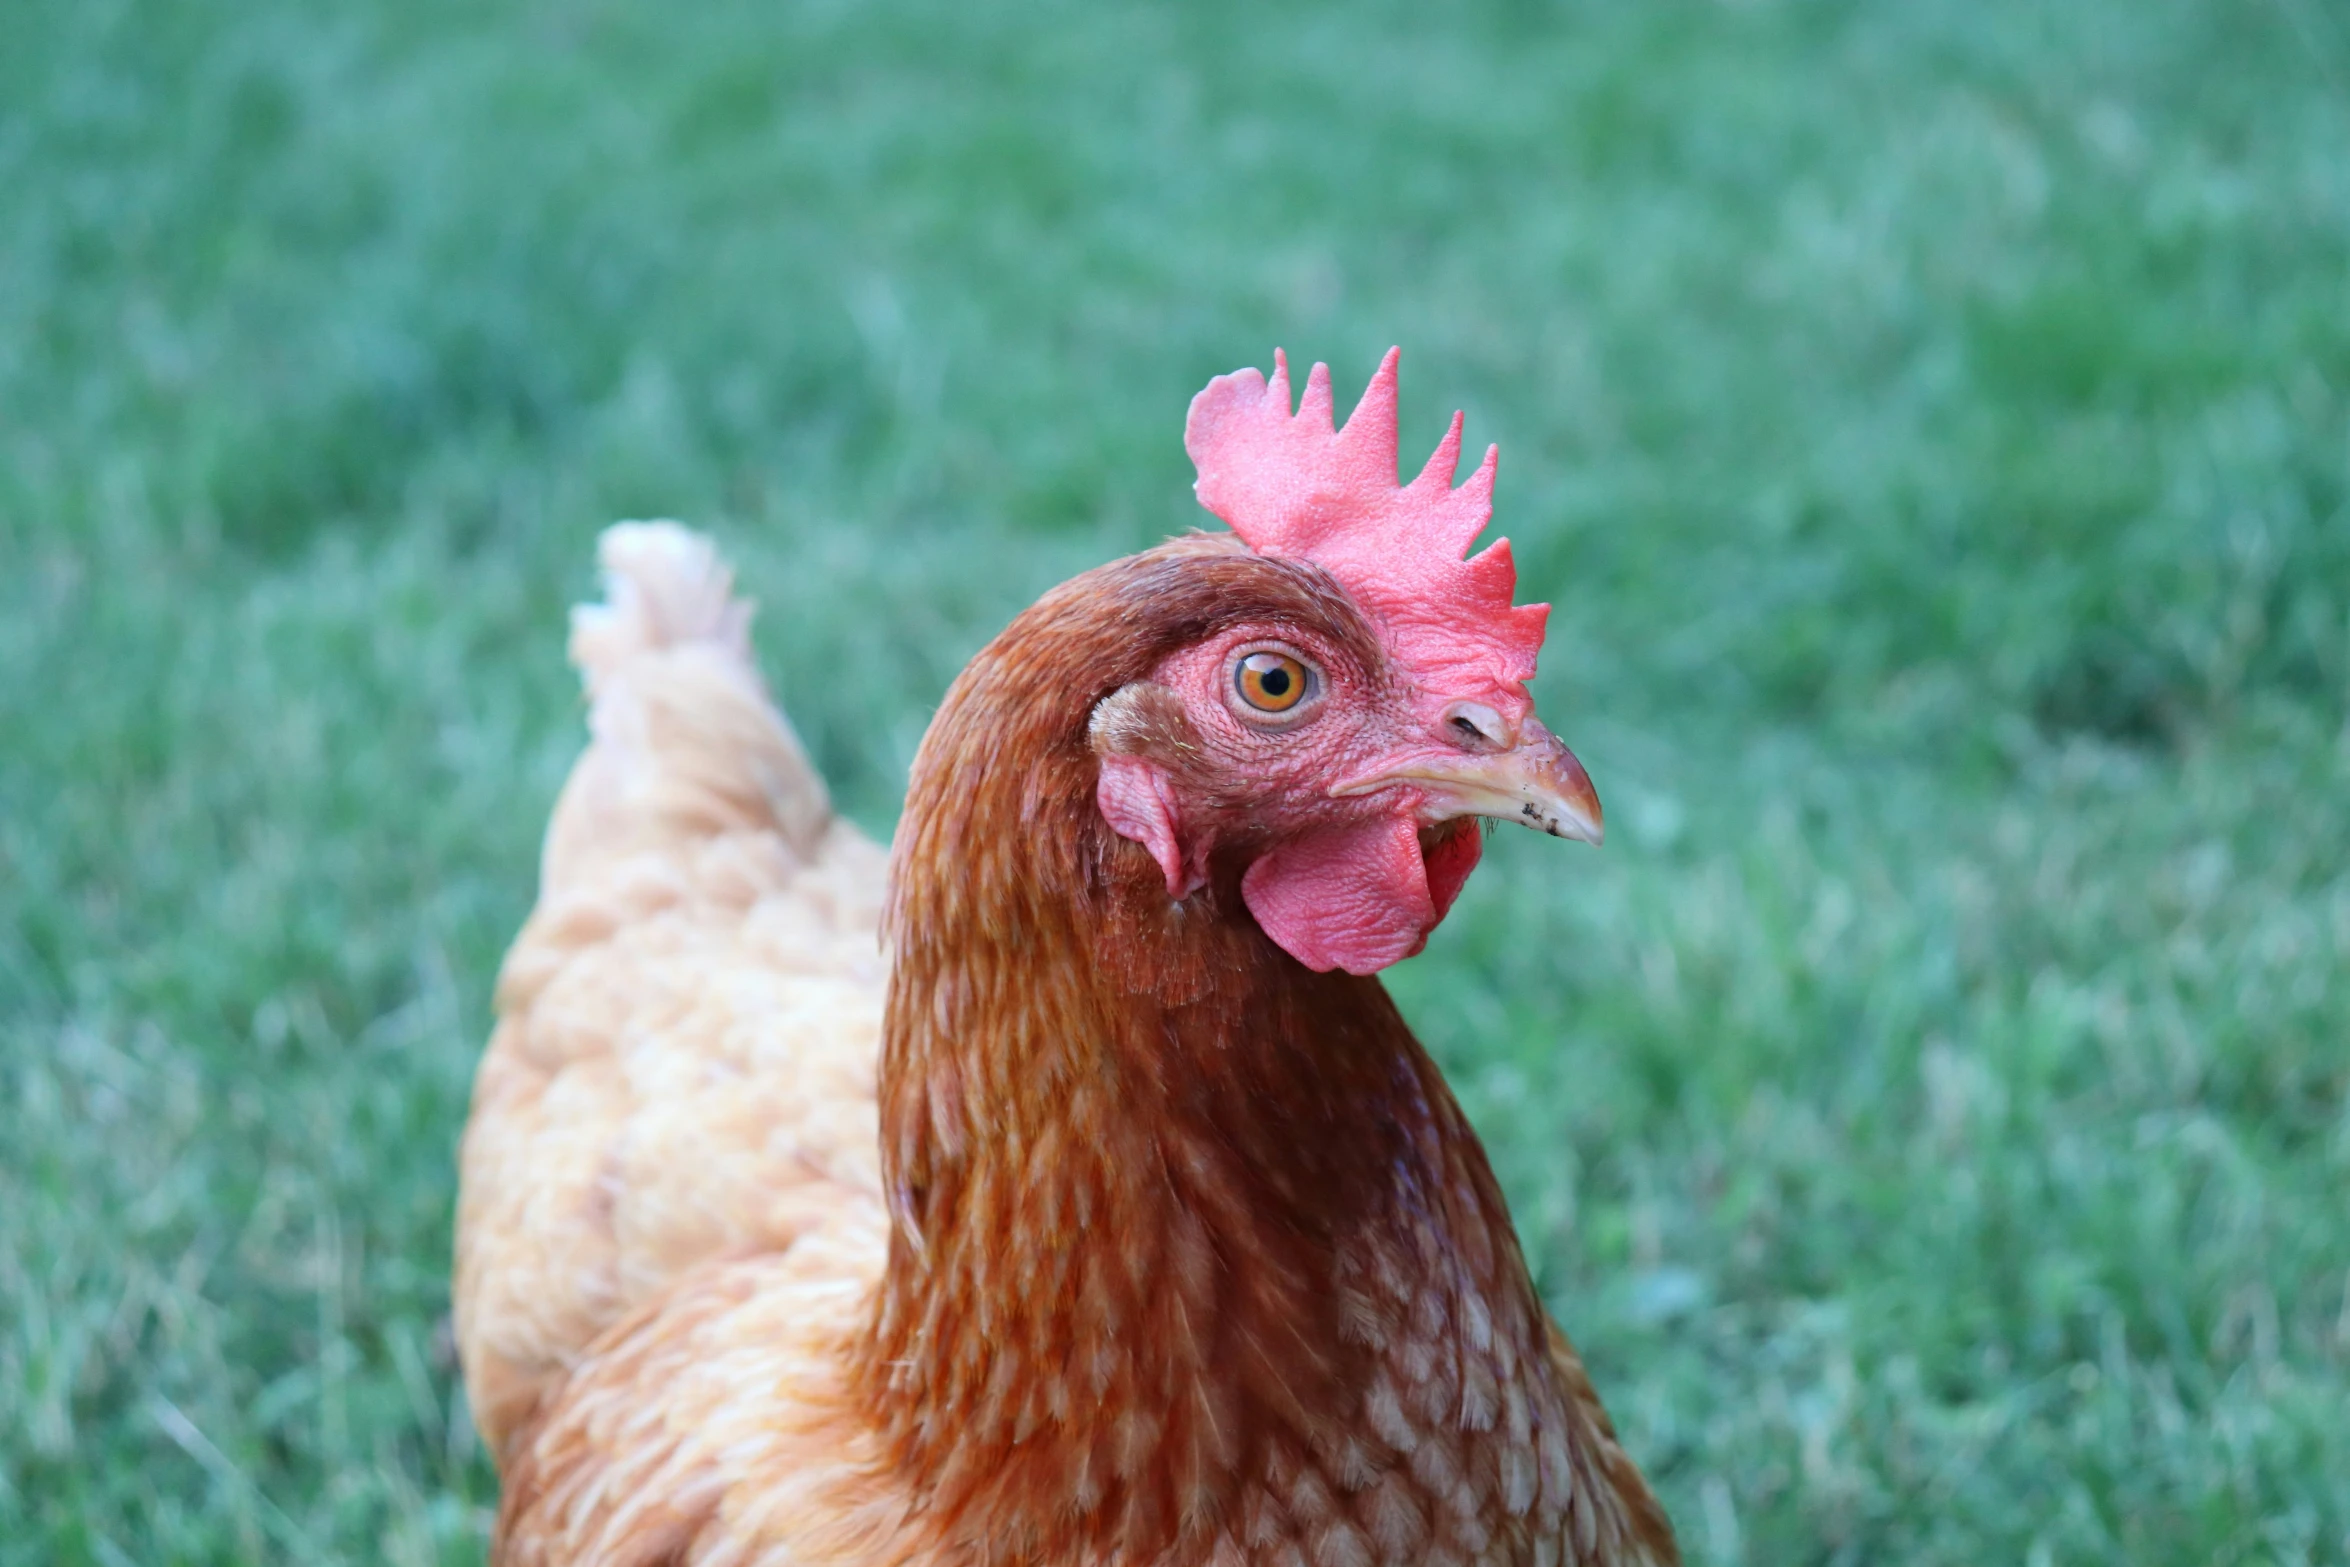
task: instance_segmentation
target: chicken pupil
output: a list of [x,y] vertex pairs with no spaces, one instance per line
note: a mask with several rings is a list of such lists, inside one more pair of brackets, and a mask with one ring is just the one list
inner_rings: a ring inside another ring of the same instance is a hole
[[1290,674],[1284,669],[1277,666],[1259,673],[1259,682],[1266,695],[1277,698],[1286,694],[1290,684]]

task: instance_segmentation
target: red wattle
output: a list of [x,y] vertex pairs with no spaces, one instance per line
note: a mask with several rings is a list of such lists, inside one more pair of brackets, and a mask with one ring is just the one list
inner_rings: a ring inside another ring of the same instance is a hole
[[[1402,815],[1308,834],[1282,842],[1250,866],[1241,883],[1244,900],[1265,933],[1298,961],[1319,972],[1337,968],[1359,975],[1371,974],[1419,951],[1440,915],[1414,821]],[[1466,866],[1450,877],[1450,892],[1457,892]]]
[[1472,823],[1456,828],[1425,854],[1425,873],[1437,919],[1441,920],[1449,911],[1464,884],[1481,859],[1483,836]]

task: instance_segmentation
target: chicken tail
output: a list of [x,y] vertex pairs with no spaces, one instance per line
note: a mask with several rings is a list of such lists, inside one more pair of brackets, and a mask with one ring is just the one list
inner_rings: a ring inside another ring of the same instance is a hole
[[570,649],[590,702],[591,744],[576,766],[550,823],[542,873],[545,890],[554,890],[595,865],[741,830],[771,830],[802,857],[813,853],[833,815],[825,789],[791,727],[769,698],[750,649],[751,603],[733,595],[733,573],[710,540],[671,521],[617,523],[603,533],[598,548],[607,597],[573,610]]
[[746,669],[751,667],[749,628],[754,606],[732,595],[733,573],[710,540],[672,521],[624,521],[608,527],[599,538],[598,557],[608,602],[574,607],[569,652],[593,698],[641,657],[684,646],[705,645],[723,652]]

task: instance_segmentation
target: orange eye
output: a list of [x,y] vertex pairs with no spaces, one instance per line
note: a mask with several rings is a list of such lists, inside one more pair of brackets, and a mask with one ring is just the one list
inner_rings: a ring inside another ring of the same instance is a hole
[[1238,662],[1235,671],[1235,686],[1243,702],[1249,707],[1263,713],[1280,714],[1294,710],[1308,693],[1313,677],[1308,667],[1296,658],[1274,650],[1260,650],[1247,655]]

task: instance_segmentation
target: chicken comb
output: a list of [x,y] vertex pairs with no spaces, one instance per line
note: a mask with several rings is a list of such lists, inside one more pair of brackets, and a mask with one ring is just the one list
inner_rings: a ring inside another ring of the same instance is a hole
[[1258,554],[1303,558],[1329,571],[1371,613],[1429,691],[1447,697],[1481,695],[1520,708],[1543,641],[1549,605],[1513,605],[1516,571],[1507,539],[1471,556],[1465,551],[1489,523],[1498,446],[1490,447],[1472,477],[1455,488],[1464,421],[1460,412],[1416,480],[1398,486],[1398,351],[1391,347],[1344,428],[1335,428],[1328,366],[1315,363],[1293,416],[1286,355],[1278,349],[1270,382],[1253,367],[1217,377],[1191,401],[1184,444],[1197,469],[1196,498]]

